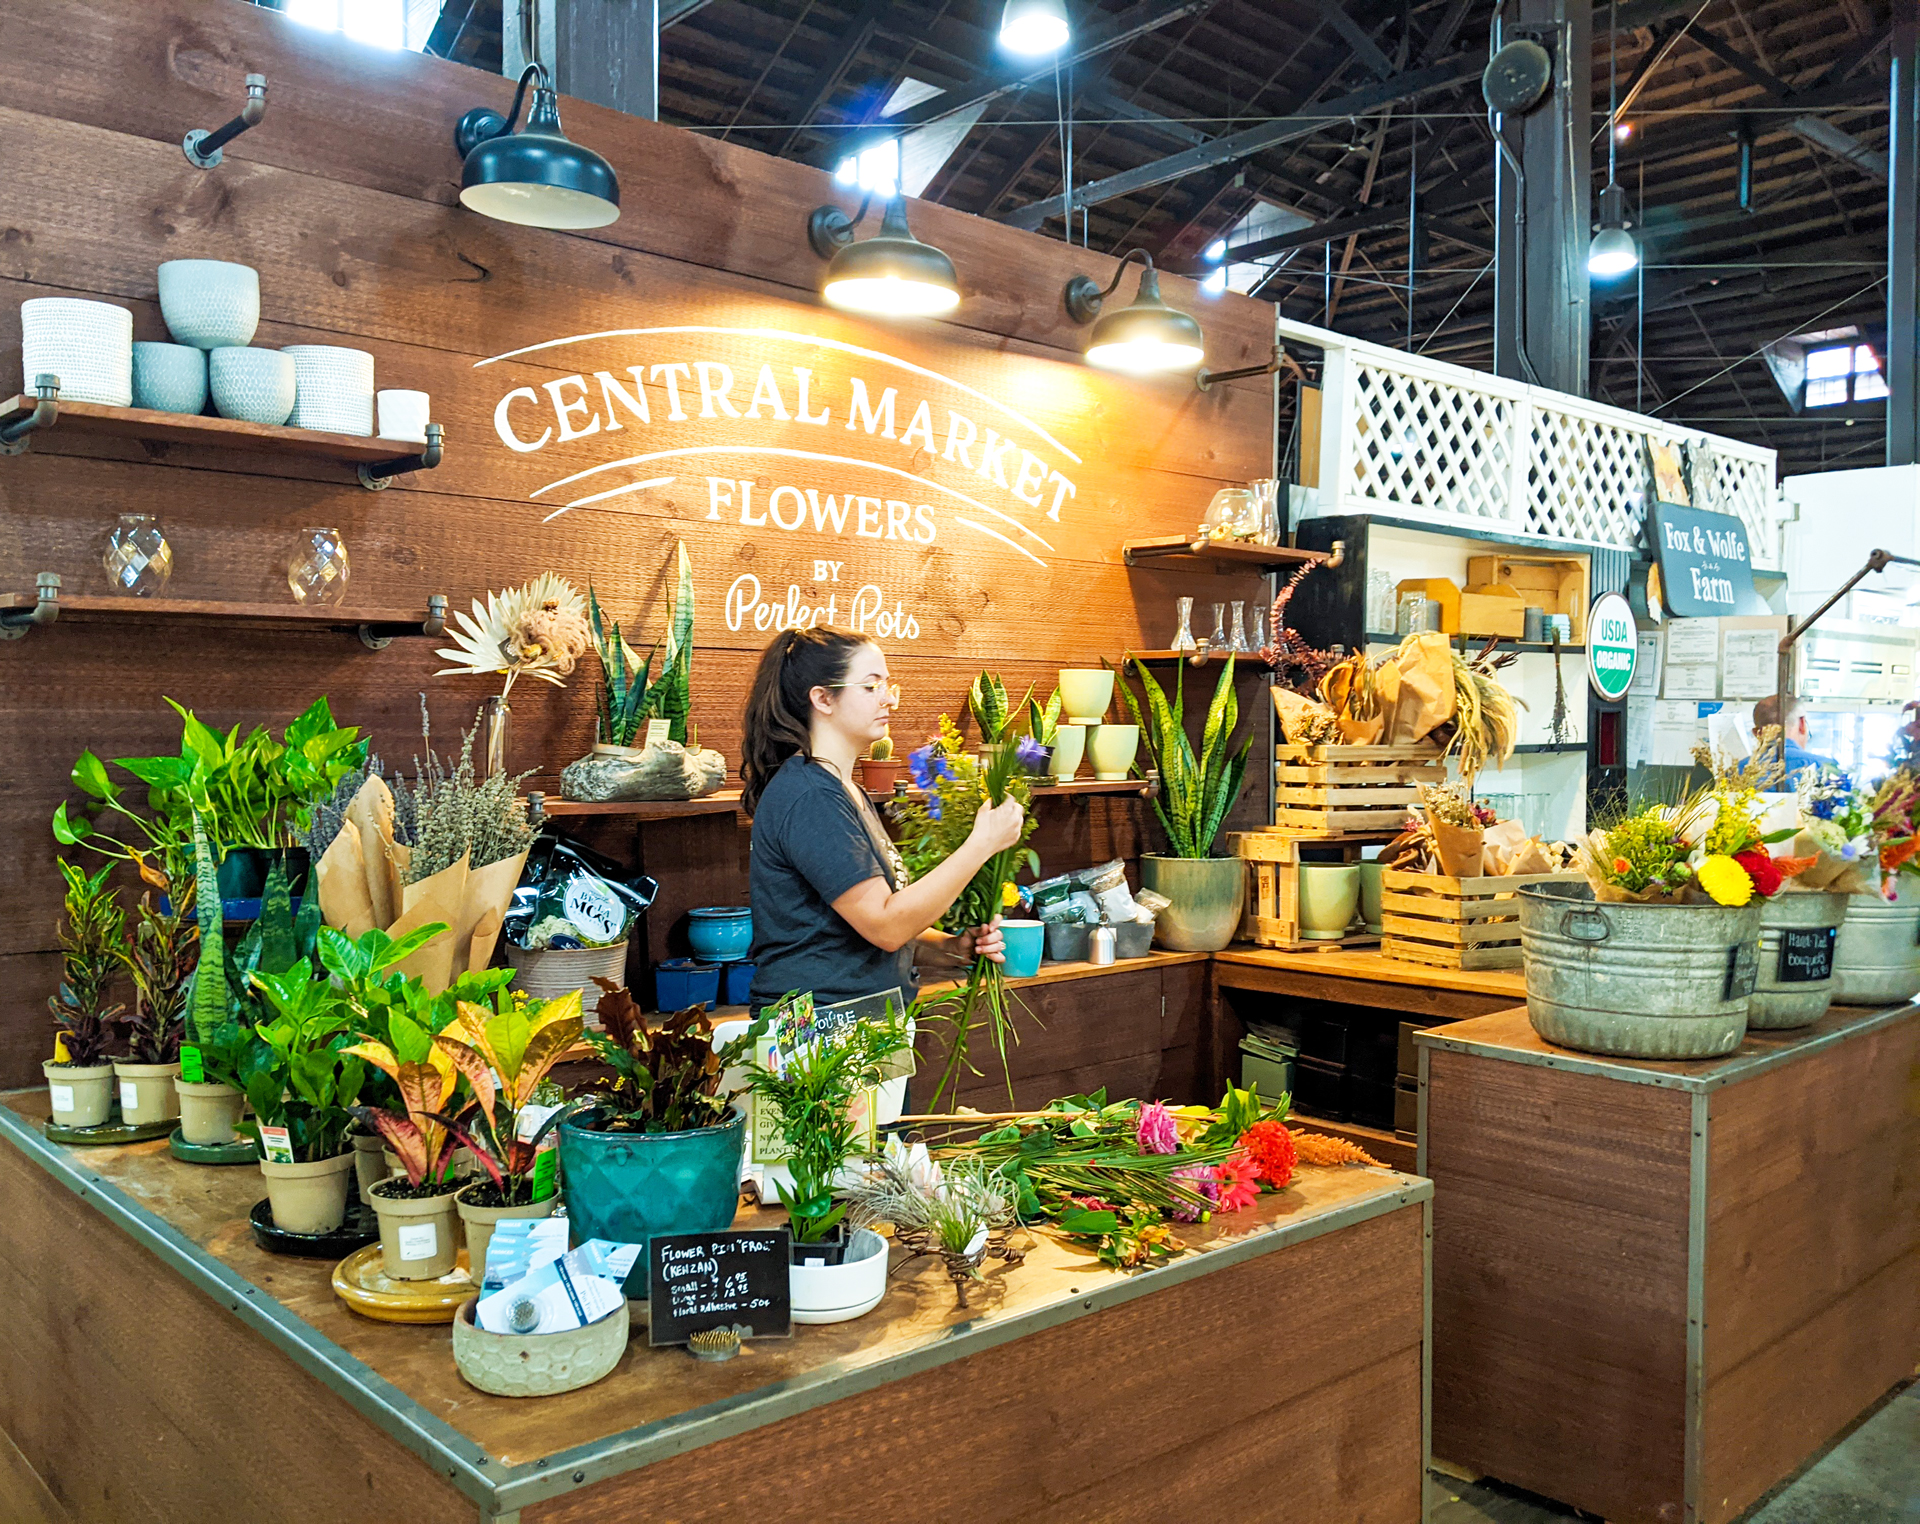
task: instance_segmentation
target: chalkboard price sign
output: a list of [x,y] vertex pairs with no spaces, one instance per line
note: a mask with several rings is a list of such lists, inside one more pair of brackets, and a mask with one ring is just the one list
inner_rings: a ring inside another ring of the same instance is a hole
[[754,1338],[783,1337],[791,1334],[789,1275],[791,1236],[787,1229],[771,1231],[734,1231],[654,1236],[649,1243],[649,1277],[650,1345],[685,1344],[691,1334],[722,1326],[746,1325]]
[[1837,928],[1801,929],[1782,928],[1777,978],[1780,983],[1821,981],[1832,977],[1834,951],[1837,935]]

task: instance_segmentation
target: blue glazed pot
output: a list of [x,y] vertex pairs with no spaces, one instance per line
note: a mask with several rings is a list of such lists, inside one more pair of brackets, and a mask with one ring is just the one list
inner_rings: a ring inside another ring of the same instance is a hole
[[756,963],[745,961],[734,961],[723,965],[721,1002],[728,1005],[743,1005],[749,1002],[751,987],[757,968]]
[[689,911],[689,940],[695,955],[703,961],[721,963],[736,961],[747,956],[751,947],[753,932],[751,910],[745,907],[703,907]]
[[625,1287],[628,1298],[648,1295],[648,1242],[653,1235],[716,1231],[732,1225],[738,1205],[740,1171],[746,1136],[746,1112],[737,1105],[724,1124],[678,1132],[652,1134],[596,1131],[569,1117],[559,1125],[559,1150],[573,1244],[595,1238],[643,1246]]
[[654,967],[657,1009],[667,1012],[679,1011],[694,1005],[703,1005],[710,1009],[717,1003],[719,991],[720,971],[718,967],[682,959],[662,961]]
[[1011,978],[1033,977],[1038,973],[1045,945],[1046,926],[1040,921],[1003,921],[1000,928],[1005,944],[1004,974]]

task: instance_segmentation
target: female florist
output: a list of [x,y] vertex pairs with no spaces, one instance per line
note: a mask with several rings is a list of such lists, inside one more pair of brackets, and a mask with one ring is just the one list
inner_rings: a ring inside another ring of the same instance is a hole
[[[1276,321],[1272,304],[924,200],[863,207],[827,169],[578,98],[551,58],[506,76],[230,0],[54,0],[5,10],[8,140],[45,173],[6,206],[0,367],[0,487],[10,523],[0,642],[21,736],[0,801],[12,854],[0,1050],[0,1303],[8,1307],[0,1518],[42,1521],[981,1519],[1424,1521],[1433,1459],[1619,1521],[1730,1520],[1880,1400],[1920,1357],[1915,1121],[1903,1089],[1920,1047],[1920,772],[1909,749],[1721,707],[1653,762],[1623,680],[1642,650],[1625,548],[1375,512],[1332,488],[1347,459],[1335,334]],[[1111,367],[1171,321],[1191,362],[1157,378]],[[1649,479],[1719,481],[1696,440],[1647,450]],[[1673,674],[1704,640],[1661,629]]]

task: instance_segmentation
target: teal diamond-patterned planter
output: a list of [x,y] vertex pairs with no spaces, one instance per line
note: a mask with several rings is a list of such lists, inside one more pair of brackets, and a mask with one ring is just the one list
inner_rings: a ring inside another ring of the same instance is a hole
[[642,1245],[642,1251],[625,1285],[628,1297],[644,1297],[648,1289],[648,1243],[652,1235],[713,1231],[728,1228],[736,1215],[747,1115],[737,1106],[725,1124],[673,1133],[600,1132],[578,1125],[571,1117],[560,1124],[560,1161],[574,1242],[597,1239]]

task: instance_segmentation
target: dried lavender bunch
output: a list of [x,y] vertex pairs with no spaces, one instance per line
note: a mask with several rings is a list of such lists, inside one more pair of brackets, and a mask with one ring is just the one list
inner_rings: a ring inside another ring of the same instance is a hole
[[469,867],[476,868],[514,856],[529,845],[534,834],[518,787],[535,769],[518,775],[497,774],[478,781],[472,755],[480,724],[478,717],[473,728],[463,733],[459,761],[449,772],[428,747],[426,768],[416,780],[411,806],[416,819],[407,882],[420,882],[468,855]]

